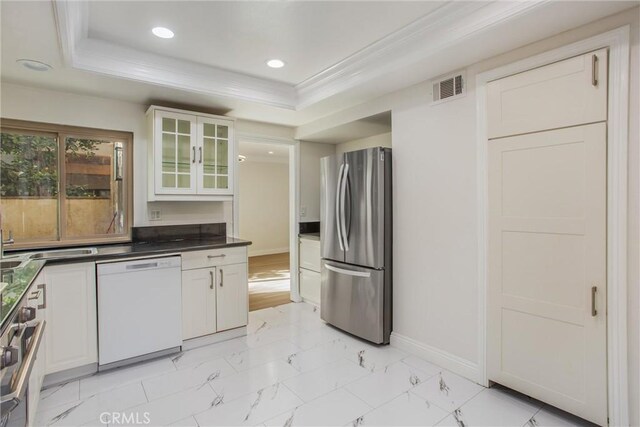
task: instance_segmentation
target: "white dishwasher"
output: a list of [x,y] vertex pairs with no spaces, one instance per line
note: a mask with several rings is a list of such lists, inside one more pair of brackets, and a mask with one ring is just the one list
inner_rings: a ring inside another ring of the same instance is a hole
[[181,256],[165,257],[103,263],[97,265],[98,311],[99,369],[103,370],[178,351],[182,345],[181,284]]

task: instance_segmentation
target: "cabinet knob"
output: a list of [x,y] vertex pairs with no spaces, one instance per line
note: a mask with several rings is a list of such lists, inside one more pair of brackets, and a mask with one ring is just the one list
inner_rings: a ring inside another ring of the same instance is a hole
[[19,358],[19,351],[17,347],[9,346],[0,348],[0,370],[13,365],[17,363]]
[[18,321],[21,323],[24,323],[31,320],[35,319],[36,315],[36,308],[34,307],[22,307],[20,310],[18,317]]

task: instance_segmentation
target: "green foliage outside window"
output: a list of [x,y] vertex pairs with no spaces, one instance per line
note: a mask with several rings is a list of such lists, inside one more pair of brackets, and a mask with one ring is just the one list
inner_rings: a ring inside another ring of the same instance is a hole
[[[52,198],[56,197],[59,190],[58,175],[58,146],[57,139],[51,136],[20,134],[2,132],[0,136],[0,196],[7,197],[29,197]],[[88,159],[95,156],[95,149],[102,141],[87,139],[68,138],[65,142],[65,155],[67,159]],[[67,189],[67,195],[75,197],[94,197],[93,193],[82,186],[70,185]]]

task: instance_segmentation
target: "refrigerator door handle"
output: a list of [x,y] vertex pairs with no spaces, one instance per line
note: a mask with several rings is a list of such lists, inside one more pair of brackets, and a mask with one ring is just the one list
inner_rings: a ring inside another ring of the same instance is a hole
[[349,168],[348,162],[344,168],[344,174],[341,180],[340,185],[340,201],[341,199],[340,207],[340,211],[339,222],[343,241],[342,246],[344,246],[344,251],[349,251],[349,245],[347,237],[346,226],[345,204],[346,194],[346,188],[348,176]]
[[349,270],[333,266],[325,263],[325,266],[327,269],[337,273],[346,275],[358,277],[368,278],[372,277],[370,272],[364,272]]
[[336,190],[336,228],[338,236],[338,240],[340,248],[340,250],[344,252],[344,248],[343,241],[341,223],[340,209],[341,191],[340,193],[344,167],[344,163],[342,163],[339,170],[338,176],[338,180]]

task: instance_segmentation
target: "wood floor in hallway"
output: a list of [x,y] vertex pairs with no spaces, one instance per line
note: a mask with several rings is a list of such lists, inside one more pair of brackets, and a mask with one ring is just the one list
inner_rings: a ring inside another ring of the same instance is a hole
[[249,310],[252,311],[286,304],[290,302],[290,271],[289,258],[290,254],[288,253],[249,257]]

